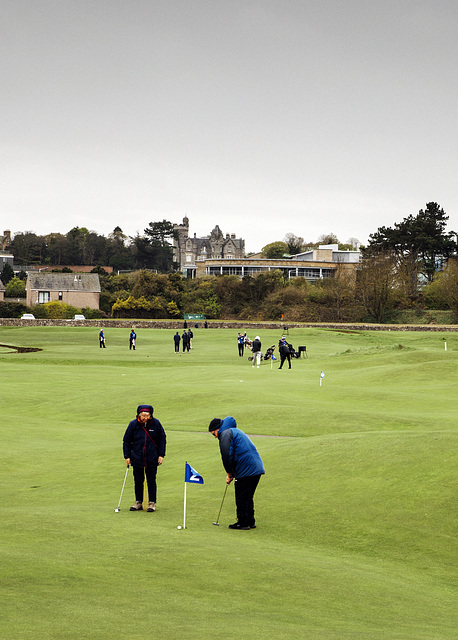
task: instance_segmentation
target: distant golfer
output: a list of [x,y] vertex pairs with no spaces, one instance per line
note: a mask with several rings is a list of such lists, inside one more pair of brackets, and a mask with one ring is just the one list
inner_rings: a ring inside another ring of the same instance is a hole
[[279,342],[279,351],[281,359],[281,363],[280,364],[279,369],[282,369],[285,360],[288,360],[288,368],[291,369],[291,354],[290,345],[286,342],[286,338],[283,336]]
[[237,337],[238,351],[238,355],[241,357],[245,356],[244,355],[245,344],[244,335],[243,337],[241,333],[238,333]]
[[253,355],[252,366],[253,368],[255,365],[255,361],[257,364],[257,368],[259,368],[262,357],[261,346],[261,341],[259,336],[256,336],[253,342],[252,343],[252,351]]
[[131,349],[135,350],[136,344],[136,333],[134,329],[132,328],[130,333],[129,340],[129,347],[130,351]]
[[99,332],[99,344],[100,348],[106,348],[104,332],[103,329]]
[[223,465],[227,473],[226,483],[230,484],[235,478],[235,495],[237,519],[236,523],[229,525],[228,529],[247,530],[255,528],[254,505],[254,495],[261,476],[265,473],[263,462],[256,448],[247,435],[237,427],[235,419],[231,417],[227,417],[222,420],[217,417],[210,422],[209,430],[215,438],[218,438]]
[[146,475],[148,491],[148,512],[156,511],[157,486],[156,479],[157,467],[162,464],[166,450],[166,435],[160,422],[153,415],[153,407],[149,405],[139,405],[137,409],[137,417],[129,423],[123,438],[123,451],[126,464],[133,467],[135,498],[135,503],[129,511],[139,511],[143,509],[143,499],[144,479]]
[[179,353],[180,342],[181,338],[178,331],[177,331],[174,336],[174,341],[175,353]]

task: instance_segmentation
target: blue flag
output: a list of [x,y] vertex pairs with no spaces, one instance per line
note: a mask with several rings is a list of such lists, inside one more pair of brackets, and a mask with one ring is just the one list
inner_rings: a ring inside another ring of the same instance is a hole
[[193,469],[186,461],[185,468],[185,482],[187,483],[204,484],[204,481],[201,475],[199,475],[195,469]]
[[277,360],[277,359],[274,355],[270,356],[272,357],[272,360]]

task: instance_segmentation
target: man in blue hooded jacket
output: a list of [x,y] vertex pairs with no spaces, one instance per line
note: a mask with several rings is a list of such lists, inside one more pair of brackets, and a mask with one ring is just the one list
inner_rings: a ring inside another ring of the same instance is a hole
[[247,530],[255,528],[254,507],[254,495],[261,476],[265,473],[263,462],[254,445],[246,434],[238,428],[234,418],[229,416],[222,420],[217,417],[210,422],[209,430],[215,438],[218,438],[223,465],[227,473],[226,482],[228,486],[235,478],[235,494],[237,518],[237,522],[228,526],[230,529]]
[[157,489],[156,478],[158,466],[162,464],[166,450],[166,436],[163,428],[159,420],[153,417],[153,407],[149,405],[139,405],[137,409],[137,417],[129,423],[123,438],[123,451],[127,466],[132,464],[133,470],[136,503],[129,510],[134,511],[142,511],[144,483],[145,475],[147,481],[149,501],[147,511],[153,513],[156,509],[156,501]]

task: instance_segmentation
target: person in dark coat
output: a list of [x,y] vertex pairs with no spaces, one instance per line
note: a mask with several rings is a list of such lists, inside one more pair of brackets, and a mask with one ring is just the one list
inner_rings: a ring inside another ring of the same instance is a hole
[[262,356],[261,347],[261,341],[259,336],[256,336],[252,343],[252,351],[253,355],[252,366],[253,368],[255,366],[255,362],[257,362],[257,368],[259,368]]
[[180,343],[181,338],[178,331],[177,331],[174,337],[175,353],[179,353],[179,349]]
[[134,329],[132,328],[130,333],[129,340],[129,347],[130,351],[131,349],[135,350],[136,340],[136,333]]
[[237,522],[229,526],[230,529],[245,530],[256,528],[254,513],[254,495],[261,476],[265,473],[263,462],[256,448],[247,435],[237,427],[236,420],[229,416],[222,420],[217,417],[210,422],[209,430],[215,438],[218,438],[223,465],[227,473],[226,481],[228,485],[235,479],[235,494],[237,518]]
[[186,351],[190,352],[189,351],[189,336],[187,332],[188,331],[183,331],[182,338],[182,349],[183,353]]
[[125,432],[123,440],[123,451],[127,466],[132,465],[134,478],[135,502],[129,511],[141,511],[143,507],[144,480],[146,475],[148,491],[148,512],[154,512],[156,508],[157,488],[156,478],[158,466],[162,465],[166,451],[166,434],[159,420],[153,417],[153,407],[149,405],[138,405],[136,418],[130,422]]
[[290,346],[286,341],[285,337],[282,337],[282,338],[279,343],[279,350],[281,361],[279,368],[280,369],[282,369],[282,367],[286,359],[288,360],[289,367],[287,368],[291,369],[291,351]]

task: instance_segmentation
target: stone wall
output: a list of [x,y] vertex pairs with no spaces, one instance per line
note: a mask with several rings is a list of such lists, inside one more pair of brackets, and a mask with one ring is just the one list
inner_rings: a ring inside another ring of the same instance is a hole
[[[268,329],[278,330],[281,334],[286,326],[290,329],[299,328],[325,328],[340,331],[420,331],[443,332],[458,332],[458,325],[396,325],[344,323],[295,323],[261,322],[224,321],[208,320],[208,329],[227,328],[252,332],[257,330]],[[102,327],[106,329],[113,327],[119,328],[154,329],[182,330],[184,326],[184,320],[121,320],[103,319],[79,321],[46,319],[26,320],[7,318],[0,318],[0,326],[71,326]],[[187,327],[195,330],[195,322],[187,320]],[[198,321],[198,330],[205,330],[203,321]]]

